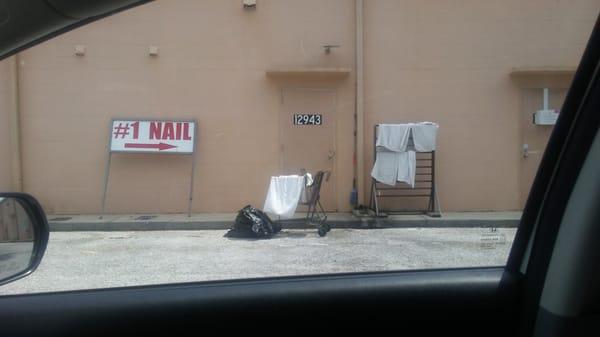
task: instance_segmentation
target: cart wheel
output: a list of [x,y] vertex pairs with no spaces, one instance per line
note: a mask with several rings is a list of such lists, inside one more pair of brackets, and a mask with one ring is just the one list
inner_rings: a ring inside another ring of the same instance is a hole
[[323,226],[320,226],[318,230],[318,233],[320,237],[324,237],[327,233],[326,227],[325,229]]

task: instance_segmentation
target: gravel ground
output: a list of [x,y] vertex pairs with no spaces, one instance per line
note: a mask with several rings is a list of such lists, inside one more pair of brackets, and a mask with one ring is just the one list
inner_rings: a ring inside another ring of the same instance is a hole
[[516,228],[499,228],[495,233],[486,228],[398,228],[394,229],[334,229],[325,237],[318,237],[315,230],[284,230],[272,239],[264,240],[236,239],[224,237],[225,230],[122,232],[52,232],[46,253],[40,266],[32,275],[10,284],[0,287],[0,294],[16,294],[139,285],[308,274],[485,266],[505,265]]

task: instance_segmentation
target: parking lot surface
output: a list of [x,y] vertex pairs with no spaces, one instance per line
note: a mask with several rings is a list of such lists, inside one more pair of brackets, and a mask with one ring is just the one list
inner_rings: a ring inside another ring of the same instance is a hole
[[325,237],[319,237],[314,229],[287,229],[268,240],[236,239],[224,237],[226,230],[102,232],[51,232],[47,251],[39,268],[30,276],[0,288],[0,295],[170,283],[293,275],[351,272],[402,270],[505,265],[516,228],[498,228],[494,233],[488,228],[394,228],[390,229],[334,229]]

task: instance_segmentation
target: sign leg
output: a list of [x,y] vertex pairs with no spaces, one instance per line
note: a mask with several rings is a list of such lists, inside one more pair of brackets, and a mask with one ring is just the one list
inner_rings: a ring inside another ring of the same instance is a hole
[[190,184],[189,190],[188,209],[188,217],[191,217],[191,211],[193,196],[193,192],[194,178],[196,159],[195,152],[193,153],[191,157],[192,163],[191,169]]
[[105,170],[104,183],[103,193],[101,214],[99,218],[102,219],[105,213],[105,208],[107,193],[108,182],[109,178],[110,168],[111,164],[112,152],[109,151],[108,156],[107,162]]

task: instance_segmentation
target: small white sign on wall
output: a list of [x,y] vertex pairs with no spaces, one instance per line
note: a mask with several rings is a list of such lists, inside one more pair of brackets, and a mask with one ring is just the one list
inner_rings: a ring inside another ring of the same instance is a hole
[[534,124],[539,125],[555,125],[559,114],[554,110],[540,110],[534,113]]
[[110,152],[148,153],[168,153],[191,154],[194,152],[196,121],[158,120],[141,120],[132,119],[128,120],[112,120]]

